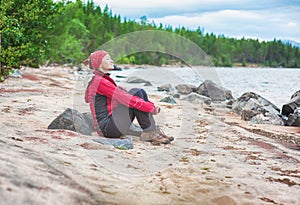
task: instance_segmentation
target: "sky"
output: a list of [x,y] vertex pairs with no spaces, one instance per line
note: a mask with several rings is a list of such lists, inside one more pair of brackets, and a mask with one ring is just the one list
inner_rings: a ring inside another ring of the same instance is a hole
[[95,3],[103,8],[107,5],[112,10],[113,14],[120,14],[121,17],[132,20],[138,20],[144,15],[149,22],[155,22],[158,26],[161,22],[164,25],[170,25],[173,27],[178,27],[183,26],[190,29],[196,29],[200,26],[207,33],[213,33],[217,35],[222,35],[239,39],[243,37],[248,38],[252,38],[267,41],[271,41],[275,38],[279,40],[290,40],[300,42],[300,0],[94,0]]

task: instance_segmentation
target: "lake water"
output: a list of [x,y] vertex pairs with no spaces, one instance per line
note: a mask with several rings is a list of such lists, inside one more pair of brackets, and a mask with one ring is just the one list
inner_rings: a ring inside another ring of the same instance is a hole
[[232,91],[234,98],[239,98],[244,92],[254,92],[269,100],[281,109],[282,105],[288,102],[292,94],[300,89],[300,69],[274,68],[151,68],[149,69],[125,69],[122,71],[113,71],[112,76],[115,80],[122,84],[125,79],[119,78],[116,76],[136,76],[148,80],[153,84],[153,88],[152,92],[155,92],[155,86],[170,83],[174,86],[181,83],[187,83],[199,86],[204,80],[209,79]]
[[291,95],[300,89],[300,69],[287,69],[279,68],[281,69],[267,68],[254,69],[252,68],[242,68],[238,69],[230,68],[221,68],[217,70],[224,87],[225,87],[233,91],[234,97],[238,97],[245,92],[252,91],[257,93],[269,100],[276,105],[281,109],[282,105],[286,103],[290,100]]

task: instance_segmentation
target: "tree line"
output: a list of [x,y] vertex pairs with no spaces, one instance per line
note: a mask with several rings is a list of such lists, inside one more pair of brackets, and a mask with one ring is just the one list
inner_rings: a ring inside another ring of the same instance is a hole
[[[113,15],[111,10],[107,6],[103,8],[95,4],[92,0],[84,3],[80,0],[74,2],[68,1],[62,1],[55,3],[51,0],[12,0],[10,1],[1,1],[0,9],[1,47],[1,54],[0,81],[4,80],[5,76],[9,75],[13,68],[18,68],[22,65],[36,67],[47,62],[62,64],[69,63],[76,64],[80,63],[87,58],[90,53],[98,49],[99,46],[118,36],[136,31],[151,30],[165,31],[180,35],[194,42],[207,54],[211,57],[212,61],[215,66],[227,66],[229,67],[237,65],[245,66],[253,64],[270,67],[287,67],[300,68],[300,54],[299,49],[289,44],[285,44],[280,41],[275,39],[269,42],[243,38],[241,39],[230,38],[220,35],[205,33],[203,28],[200,27],[196,30],[191,30],[184,27],[174,28],[168,25],[156,24],[152,22],[148,22],[146,17],[141,17],[140,21],[129,20],[118,15]],[[175,57],[163,53],[151,52],[133,54],[121,58],[117,63],[150,64],[157,65],[170,64],[180,61]]]

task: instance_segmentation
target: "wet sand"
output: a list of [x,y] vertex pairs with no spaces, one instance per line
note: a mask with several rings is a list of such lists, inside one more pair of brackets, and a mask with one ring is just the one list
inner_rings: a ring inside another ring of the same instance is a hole
[[300,204],[300,150],[299,152],[300,128],[264,125],[254,125],[242,120],[223,105],[214,104],[210,106],[178,100],[176,106],[157,101],[162,97],[158,94],[150,94],[150,99],[162,107],[162,112],[154,117],[166,133],[175,137],[175,141],[168,145],[155,146],[131,136],[134,142],[134,148],[130,150],[120,150],[107,145],[102,145],[91,140],[99,137],[94,132],[92,137],[66,130],[47,130],[49,123],[67,108],[75,108],[80,111],[86,111],[87,106],[82,103],[82,90],[69,68],[53,67],[44,67],[39,69],[23,69],[23,78],[10,78],[0,85],[1,111],[0,125],[1,129],[0,148],[0,196],[2,204],[214,204],[218,205],[245,204]]

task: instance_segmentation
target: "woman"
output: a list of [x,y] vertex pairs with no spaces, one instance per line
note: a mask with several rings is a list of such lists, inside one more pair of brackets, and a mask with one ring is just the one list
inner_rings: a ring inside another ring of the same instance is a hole
[[94,71],[94,75],[87,88],[85,94],[85,101],[89,103],[94,122],[95,128],[100,135],[104,135],[106,137],[117,138],[126,133],[135,117],[143,130],[143,132],[140,137],[142,141],[148,141],[154,144],[167,144],[174,140],[174,138],[167,136],[157,128],[153,116],[154,115],[159,113],[160,109],[151,102],[148,99],[147,93],[142,89],[138,89],[136,88],[132,89],[128,92],[122,88],[117,86],[113,79],[109,75],[109,70],[112,70],[114,65],[112,60],[107,52],[103,50],[99,50],[90,54],[90,66]]

